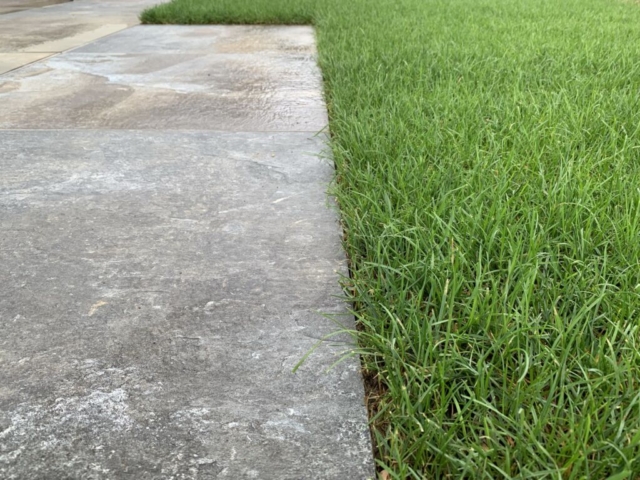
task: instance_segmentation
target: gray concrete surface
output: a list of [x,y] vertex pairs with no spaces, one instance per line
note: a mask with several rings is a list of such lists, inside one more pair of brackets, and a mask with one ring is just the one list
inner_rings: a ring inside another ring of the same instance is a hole
[[332,164],[318,155],[326,148],[320,130],[326,123],[310,27],[133,27],[80,49],[50,57],[0,76],[0,332],[0,479],[366,479],[374,472],[358,359],[350,358],[327,371],[353,344],[347,335],[325,344],[294,374],[291,369],[318,340],[337,327],[321,311],[352,329],[353,321],[340,298],[339,275],[346,273],[336,214],[325,192],[332,177]]
[[20,67],[44,58],[50,55],[49,53],[0,53],[0,74],[16,69]]
[[[138,26],[85,47],[32,64],[4,75],[0,91],[12,94],[3,96],[0,128],[48,128],[54,124],[59,128],[146,128],[199,129],[204,123],[208,128],[220,130],[267,131],[320,131],[327,123],[326,109],[323,102],[321,81],[315,66],[312,29],[305,27],[292,27],[293,32],[285,33],[275,27],[237,27],[221,32],[221,27],[199,26],[186,28],[182,26]],[[154,44],[155,37],[163,39]]]
[[12,7],[24,9],[31,8],[38,8],[46,6],[51,5],[68,2],[70,0],[0,0],[0,8],[10,8]]
[[0,14],[12,13],[13,12],[25,10],[33,8],[39,8],[50,5],[67,2],[70,0],[0,0]]
[[[30,8],[47,2],[48,0],[23,0],[0,0],[0,14],[0,53],[0,74],[30,63],[32,60],[27,55],[23,64],[16,64],[17,54],[23,53],[52,55],[84,45],[95,40],[139,23],[138,16],[141,10],[159,2],[155,0],[79,0],[61,3],[56,0],[49,1],[55,4],[39,8]],[[18,4],[27,5],[24,9]]]

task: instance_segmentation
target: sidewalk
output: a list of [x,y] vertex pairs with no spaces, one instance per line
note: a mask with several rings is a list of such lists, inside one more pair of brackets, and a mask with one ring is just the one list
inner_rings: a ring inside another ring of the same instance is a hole
[[50,5],[66,2],[70,0],[0,0],[0,15],[10,13],[26,10],[34,8],[39,8]]
[[[155,479],[362,479],[373,477],[374,470],[358,360],[352,357],[326,372],[353,345],[347,336],[317,350],[295,374],[291,370],[317,340],[337,327],[320,313],[329,313],[351,329],[354,325],[340,297],[339,274],[347,273],[337,217],[325,193],[334,166],[318,156],[327,148],[320,134],[327,121],[315,55],[314,31],[309,27],[182,26],[137,26],[129,15],[142,9],[142,2],[76,2],[0,16],[0,51],[18,53],[34,48],[46,57],[0,76],[0,330],[0,478]],[[99,30],[101,23],[126,26],[92,43],[61,53],[39,47]],[[61,22],[72,18],[67,35],[30,31],[47,9]],[[116,5],[125,5],[126,15],[116,17]]]
[[0,10],[5,15],[0,15],[0,74],[61,52],[84,45],[95,40],[139,23],[138,16],[143,9],[159,2],[152,0],[79,0],[46,6],[39,8],[30,8],[6,13],[12,4],[20,3],[29,6],[37,5],[37,0],[30,3],[19,0],[5,0],[7,11]]

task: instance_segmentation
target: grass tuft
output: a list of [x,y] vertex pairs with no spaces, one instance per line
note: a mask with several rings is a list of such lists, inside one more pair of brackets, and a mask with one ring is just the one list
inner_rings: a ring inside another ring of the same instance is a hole
[[379,384],[374,421],[380,466],[394,478],[492,478],[616,479],[640,477],[640,8],[630,1],[602,0],[175,0],[142,13],[144,23],[314,23],[317,29],[320,64],[324,75],[338,179],[337,186],[353,273],[351,284],[369,381]]

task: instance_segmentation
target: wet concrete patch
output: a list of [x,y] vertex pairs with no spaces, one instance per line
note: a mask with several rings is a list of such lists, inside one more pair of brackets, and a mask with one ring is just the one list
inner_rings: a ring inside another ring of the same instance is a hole
[[74,48],[88,43],[99,38],[103,37],[124,29],[128,27],[127,24],[118,23],[114,24],[107,24],[98,26],[92,29],[58,39],[45,41],[40,43],[35,43],[22,49],[23,52],[60,52]]
[[26,8],[14,7],[0,7],[0,15],[26,10]]
[[0,14],[11,13],[13,12],[26,10],[34,8],[40,8],[45,6],[57,4],[64,3],[68,2],[70,0],[0,0]]
[[43,8],[25,9],[0,16],[0,52],[11,53],[27,51],[50,52],[54,53],[83,45],[99,37],[95,34],[100,32],[108,25],[118,25],[133,26],[139,23],[138,15],[142,9],[155,3],[153,0],[107,0],[103,1],[93,0],[76,0],[78,1],[61,3]]
[[[3,106],[0,128],[64,128],[199,129],[257,131],[320,131],[327,125],[327,118],[322,95],[320,75],[313,54],[264,55],[255,53],[242,54],[170,53],[87,53],[72,51],[53,57],[0,77],[0,100]],[[110,42],[115,42],[121,35],[113,35]],[[146,31],[148,27],[130,30]],[[2,95],[8,89],[11,95]]]
[[0,264],[0,329],[0,474],[1,478],[53,477],[78,478],[241,478],[365,478],[373,472],[358,361],[352,358],[327,373],[326,369],[353,345],[343,337],[318,350],[295,375],[291,370],[315,342],[336,327],[319,313],[333,312],[346,327],[354,327],[340,298],[338,275],[346,272],[336,215],[326,204],[325,189],[332,176],[332,166],[317,156],[324,147],[323,139],[302,133],[254,134],[230,133],[54,131],[0,131]]
[[0,0],[0,8],[13,7],[24,8],[22,9],[31,8],[37,8],[56,4],[65,3],[70,0]]
[[140,26],[130,29],[115,37],[110,37],[99,40],[77,50],[78,53],[177,53],[187,51],[194,54],[228,53],[234,54],[259,53],[263,55],[271,53],[315,55],[315,38],[313,28],[309,26],[246,26],[242,25],[224,26],[205,26],[155,25],[153,26]]

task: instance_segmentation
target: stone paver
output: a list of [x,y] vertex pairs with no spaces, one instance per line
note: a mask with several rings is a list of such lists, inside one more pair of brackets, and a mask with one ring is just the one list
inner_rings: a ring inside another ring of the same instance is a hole
[[[0,478],[131,479],[366,479],[374,474],[358,359],[350,358],[327,371],[353,345],[349,336],[337,337],[314,352],[295,374],[292,368],[319,339],[337,328],[322,312],[353,329],[353,321],[340,298],[339,274],[347,274],[339,225],[325,193],[334,167],[320,155],[326,147],[320,131],[327,124],[311,27],[152,27],[140,26],[117,32],[94,43],[0,75],[0,293]],[[86,8],[86,2],[76,1],[69,11]]]

